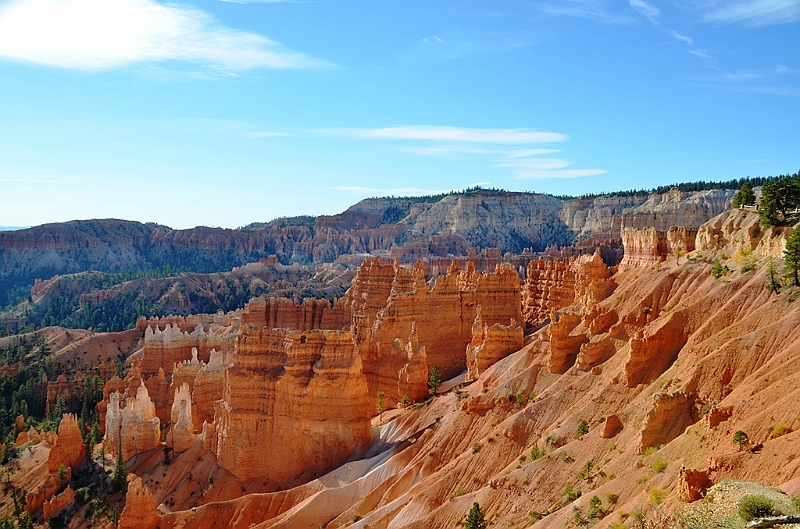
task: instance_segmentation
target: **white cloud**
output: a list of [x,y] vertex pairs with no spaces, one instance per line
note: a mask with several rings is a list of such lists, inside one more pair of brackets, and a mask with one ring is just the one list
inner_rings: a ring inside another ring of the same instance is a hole
[[709,22],[727,24],[740,23],[747,26],[763,26],[790,23],[800,21],[800,0],[749,0],[727,1],[714,0],[705,3],[702,7],[704,12],[703,19]]
[[87,70],[102,70],[144,62],[171,61],[190,61],[222,70],[234,71],[256,68],[311,68],[328,66],[323,61],[285,49],[279,44],[260,35],[220,26],[209,14],[193,7],[173,4],[165,5],[152,0],[12,0],[0,6],[0,57],[51,66]]
[[568,169],[573,163],[569,160],[557,158],[526,158],[517,160],[502,162],[496,166],[511,168],[515,176],[520,179],[576,178],[608,173],[602,169]]
[[565,169],[563,170],[531,170],[521,171],[516,174],[517,177],[521,179],[549,179],[580,178],[608,173],[606,170],[596,169]]
[[[537,144],[563,142],[569,138],[561,133],[532,131],[528,129],[470,128],[439,126],[398,126],[367,129],[340,128],[318,130],[317,133],[349,139],[364,140],[380,140],[396,143],[399,150],[418,155],[431,156],[461,155],[460,158],[471,156],[477,159],[475,163],[487,170],[493,168],[510,169],[512,174],[518,178],[573,178],[607,173],[603,169],[570,169],[572,162],[558,158],[547,158],[542,156],[557,153],[561,150],[547,147],[533,147]],[[380,194],[400,194],[400,190],[380,190],[369,188],[348,188],[337,189],[371,195]],[[435,193],[432,189],[423,193]],[[401,190],[407,194],[413,191]]]
[[702,59],[711,60],[713,60],[713,58],[708,52],[708,50],[704,49],[693,49],[688,51],[689,53],[698,57]]
[[544,12],[549,14],[561,16],[570,16],[593,20],[611,24],[627,24],[633,21],[626,15],[613,13],[605,8],[603,0],[561,0],[563,1],[540,5],[539,9]]
[[518,158],[550,154],[561,152],[557,149],[548,149],[540,148],[538,149],[525,149],[509,151],[506,153],[506,157],[511,158]]
[[482,129],[439,126],[400,126],[372,129],[331,129],[332,131],[347,135],[364,138],[403,140],[420,140],[443,141],[495,144],[520,144],[562,142],[567,140],[567,136],[559,133],[530,131],[525,129]]
[[629,0],[629,4],[636,10],[641,14],[652,21],[654,21],[659,16],[661,12],[659,8],[642,0]]

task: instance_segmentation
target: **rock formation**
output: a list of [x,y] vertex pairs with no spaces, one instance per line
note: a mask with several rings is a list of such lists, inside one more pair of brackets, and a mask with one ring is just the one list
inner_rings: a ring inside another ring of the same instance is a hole
[[581,314],[565,311],[559,314],[552,310],[549,330],[550,354],[548,360],[548,370],[552,373],[562,373],[574,365],[581,347],[588,339],[582,331],[573,332],[581,322]]
[[175,392],[174,400],[172,405],[171,420],[172,427],[169,435],[173,450],[177,454],[186,450],[195,442],[194,425],[192,418],[192,402],[188,383],[183,383]]
[[302,331],[262,328],[248,325],[241,328],[237,340],[237,352],[225,373],[224,395],[214,422],[215,432],[204,431],[204,436],[213,435],[210,446],[217,456],[218,464],[241,479],[266,476],[275,483],[290,483],[301,475],[316,474],[340,463],[366,447],[372,438],[369,419],[374,409],[362,372],[361,359],[354,348],[353,334],[349,332],[316,330]]
[[628,359],[625,365],[625,374],[628,387],[633,387],[642,383],[649,383],[663,373],[666,369],[676,358],[681,348],[685,345],[687,338],[687,316],[681,312],[675,312],[670,314],[662,320],[640,332],[630,340],[630,351]]
[[619,266],[620,270],[641,267],[650,267],[665,260],[667,255],[667,242],[666,231],[656,229],[651,227],[645,228],[627,228],[623,229],[622,234],[623,245],[625,249],[623,258]]
[[327,300],[307,299],[300,305],[296,304],[289,299],[279,298],[266,298],[262,297],[250,301],[246,310],[242,315],[242,325],[251,324],[258,327],[283,328],[298,330],[325,329],[332,330],[341,330],[350,323],[346,318],[341,306],[332,307]]
[[149,490],[140,477],[130,474],[128,478],[127,492],[125,499],[125,506],[120,514],[118,528],[123,529],[153,529],[158,526],[159,520],[156,509],[156,505],[153,497]]
[[202,364],[194,380],[194,384],[192,388],[192,416],[196,431],[201,431],[203,422],[212,423],[215,415],[214,403],[223,398],[224,380],[224,370],[230,363],[229,359],[230,353],[226,351],[218,352],[212,349],[208,364]]
[[86,464],[86,451],[79,425],[75,414],[65,414],[62,419],[58,429],[58,434],[55,443],[50,452],[47,465],[49,473],[57,473],[60,466],[76,469]]
[[390,396],[391,400],[402,401],[405,395],[412,403],[428,396],[428,373],[426,350],[424,346],[419,344],[415,323],[412,323],[412,331],[406,344],[399,337],[393,342],[392,357],[399,357],[406,354],[406,364],[400,369],[396,394]]
[[495,324],[491,326],[483,322],[481,315],[481,307],[479,304],[472,330],[472,341],[467,345],[466,352],[467,373],[466,381],[471,381],[477,379],[481,373],[501,359],[513,352],[520,350],[524,343],[522,327],[512,320],[510,325]]
[[69,484],[63,492],[44,502],[42,506],[44,519],[47,520],[52,516],[57,514],[66,507],[70,506],[75,499],[75,493]]
[[106,416],[106,426],[104,443],[109,453],[116,455],[121,444],[123,457],[126,461],[139,454],[160,446],[160,421],[156,415],[155,406],[151,401],[145,385],[140,385],[135,397],[125,399],[125,407],[120,409],[119,393],[115,392],[110,395],[108,408]]
[[713,484],[710,478],[707,470],[692,470],[681,466],[679,473],[678,496],[679,500],[685,503],[694,502],[704,497],[707,491]]
[[691,414],[695,400],[687,393],[679,392],[672,394],[661,393],[654,395],[653,404],[645,419],[636,450],[636,454],[642,454],[648,447],[657,447],[667,443],[680,435],[686,427],[694,422]]
[[199,323],[191,333],[181,330],[178,326],[167,323],[163,331],[157,325],[154,331],[150,326],[145,330],[144,341],[144,350],[141,369],[144,375],[153,375],[163,368],[167,376],[171,375],[173,367],[177,364],[192,359],[192,350],[196,349],[200,360],[208,362],[211,349],[219,350],[226,347],[232,347],[233,333],[229,332],[217,332],[212,326],[207,330]]
[[537,327],[549,320],[551,309],[559,310],[571,304],[575,299],[575,277],[570,265],[570,261],[565,259],[536,259],[529,263],[527,269],[527,276],[523,286],[522,299],[525,325]]
[[[399,372],[407,362],[406,354],[393,355],[392,347],[396,338],[410,336],[412,323],[416,321],[419,344],[425,346],[428,366],[438,365],[444,379],[457,375],[466,369],[465,351],[472,338],[472,323],[475,319],[477,306],[482,305],[482,320],[490,326],[498,323],[508,326],[513,321],[522,322],[519,275],[512,267],[500,266],[492,273],[477,273],[469,262],[465,270],[460,270],[454,263],[446,274],[437,278],[431,289],[425,281],[424,268],[421,263],[409,269],[393,264],[384,264],[377,260],[371,260],[362,266],[347,297],[345,309],[351,313],[356,340],[370,392],[386,391],[387,397],[392,393]],[[376,301],[385,294],[384,302]]]

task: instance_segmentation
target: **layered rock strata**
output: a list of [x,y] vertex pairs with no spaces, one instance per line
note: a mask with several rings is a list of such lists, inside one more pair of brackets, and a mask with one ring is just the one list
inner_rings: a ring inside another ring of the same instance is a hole
[[490,326],[483,322],[481,315],[481,307],[479,304],[472,330],[472,340],[466,350],[467,371],[466,381],[476,380],[486,369],[511,353],[519,350],[524,346],[523,328],[513,320],[509,326],[498,324]]
[[[454,376],[466,369],[465,347],[472,341],[472,325],[477,313],[477,306],[481,304],[483,321],[490,326],[497,323],[507,326],[522,321],[519,275],[511,266],[498,266],[494,273],[478,273],[470,263],[463,271],[454,263],[446,274],[437,278],[431,288],[426,281],[422,264],[418,263],[414,268],[403,268],[395,264],[385,264],[373,259],[360,269],[353,286],[347,295],[347,304],[352,316],[353,328],[371,393],[391,387],[396,383],[397,374],[407,361],[406,355],[392,355],[392,348],[395,338],[410,336],[412,323],[416,322],[419,343],[426,347],[428,368],[437,365],[445,379]],[[377,301],[385,295],[383,303]]]
[[191,447],[194,442],[196,437],[194,432],[195,428],[192,419],[192,405],[190,392],[188,383],[183,383],[179,388],[175,390],[174,401],[172,405],[171,418],[171,422],[172,426],[170,434],[170,438],[173,450],[176,454],[184,451]]
[[192,359],[192,350],[197,349],[199,359],[207,362],[212,349],[218,350],[231,347],[234,334],[227,329],[216,329],[212,326],[207,330],[199,323],[192,332],[182,331],[178,326],[167,323],[163,331],[159,326],[146,328],[144,336],[144,349],[141,366],[142,374],[153,375],[157,373],[159,369],[164,369],[166,375],[170,377],[174,365]]
[[104,442],[108,452],[116,455],[121,445],[123,457],[126,461],[139,454],[160,446],[160,422],[156,414],[155,406],[150,399],[146,385],[139,385],[136,396],[125,399],[125,407],[120,410],[120,397],[118,392],[112,393],[109,398],[109,403],[106,418],[106,428]]
[[575,299],[575,277],[568,259],[538,259],[532,261],[528,264],[526,278],[522,291],[522,299],[525,324],[532,327],[537,327],[548,321],[552,309],[559,310],[571,304]]
[[218,464],[241,479],[265,476],[279,484],[294,481],[302,475],[316,475],[342,462],[367,446],[373,437],[369,419],[375,407],[362,372],[361,360],[354,346],[352,333],[320,330],[302,331],[262,328],[248,325],[241,328],[237,340],[237,352],[231,365],[226,368],[223,399],[219,404],[213,433],[207,427],[204,436],[214,436],[207,444],[217,455]]

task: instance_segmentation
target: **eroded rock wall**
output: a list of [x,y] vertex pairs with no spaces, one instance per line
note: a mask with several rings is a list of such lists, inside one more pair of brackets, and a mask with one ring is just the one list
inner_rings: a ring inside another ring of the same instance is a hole
[[313,477],[341,463],[368,445],[373,437],[369,421],[374,409],[374,399],[370,398],[362,371],[361,360],[354,346],[354,335],[349,332],[316,330],[302,331],[262,328],[248,325],[241,328],[237,340],[237,353],[225,372],[224,393],[215,422],[215,439],[210,443],[216,453],[219,465],[242,479],[264,476],[277,483],[291,482],[302,477]]

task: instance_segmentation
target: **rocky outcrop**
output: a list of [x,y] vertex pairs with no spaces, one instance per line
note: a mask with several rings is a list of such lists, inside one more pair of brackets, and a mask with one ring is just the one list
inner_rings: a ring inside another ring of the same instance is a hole
[[75,384],[67,379],[64,374],[60,374],[55,381],[47,381],[47,390],[46,405],[47,409],[51,411],[55,410],[56,405],[59,399],[63,400],[65,404],[74,401],[74,392]]
[[160,422],[156,414],[155,407],[150,398],[145,385],[140,385],[135,397],[125,399],[125,407],[120,410],[120,400],[119,393],[115,392],[110,395],[108,408],[106,416],[106,428],[104,440],[104,445],[110,453],[116,455],[121,445],[123,457],[126,461],[139,454],[160,446]]
[[43,481],[36,486],[25,495],[25,508],[28,512],[32,513],[43,507],[45,503],[54,497],[65,481],[69,481],[71,477],[71,471],[69,471],[63,476],[59,476],[55,474],[48,473]]
[[616,285],[612,277],[612,272],[602,259],[599,251],[595,251],[593,254],[580,256],[573,260],[571,267],[575,280],[575,299],[579,301],[584,311],[591,308],[597,303],[603,300],[612,293]]
[[551,315],[551,323],[548,329],[550,348],[547,366],[550,373],[562,373],[574,365],[582,345],[587,341],[586,335],[579,330],[573,333],[581,322],[581,314],[565,311],[559,314],[552,310]]
[[687,316],[681,312],[674,312],[646,329],[638,332],[630,341],[630,353],[624,368],[627,387],[633,387],[642,383],[650,383],[663,373],[674,361],[687,340]]
[[659,393],[654,396],[652,408],[647,413],[636,450],[636,454],[642,454],[648,447],[658,447],[671,441],[683,433],[685,428],[694,423],[692,416],[694,401],[693,397],[682,392],[671,394]]
[[44,480],[26,494],[26,503],[25,507],[28,512],[33,512],[45,506],[53,512],[59,510],[62,506],[71,501],[64,503],[68,496],[53,498],[60,488],[72,478],[73,470],[83,467],[87,462],[85,448],[75,414],[65,414],[59,426],[58,434],[45,440],[54,443],[47,457],[47,471]]
[[428,395],[428,372],[426,351],[424,346],[419,343],[415,323],[412,323],[412,331],[406,344],[400,338],[396,339],[393,345],[392,357],[400,357],[404,353],[406,357],[406,364],[400,370],[398,377],[397,393],[391,396],[391,400],[402,401],[404,397],[408,397],[411,402],[416,402]]
[[472,341],[467,346],[466,352],[467,372],[466,381],[476,380],[482,372],[509,354],[521,349],[524,343],[523,328],[513,321],[507,326],[496,324],[490,326],[484,323],[481,316],[481,307],[479,304],[472,330]]
[[678,497],[681,502],[688,503],[696,501],[704,497],[708,489],[713,485],[708,470],[692,470],[682,466],[679,472],[678,493]]
[[[421,262],[413,268],[404,268],[395,263],[382,263],[378,260],[369,260],[359,269],[353,288],[348,292],[345,309],[352,315],[353,327],[370,394],[385,390],[388,397],[396,384],[398,374],[407,362],[406,354],[393,355],[392,347],[396,338],[410,336],[412,323],[416,322],[419,343],[426,348],[428,368],[437,365],[445,379],[457,375],[466,369],[465,351],[472,338],[472,326],[478,305],[482,305],[482,320],[489,325],[510,325],[511,321],[522,322],[519,275],[511,266],[498,266],[493,273],[477,273],[469,262],[463,271],[454,263],[446,274],[437,278],[432,287],[428,287]],[[375,298],[387,294],[382,303]]]
[[608,360],[616,351],[615,342],[610,336],[606,335],[592,337],[589,342],[581,344],[576,360],[576,366],[579,370],[586,371]]
[[174,401],[172,405],[171,420],[172,427],[170,434],[170,440],[175,454],[180,453],[188,449],[195,442],[194,425],[192,418],[192,405],[189,387],[188,383],[183,383],[175,392]]
[[125,498],[125,506],[120,514],[118,528],[123,529],[153,529],[158,526],[159,520],[154,499],[151,493],[140,477],[130,474],[128,479],[127,492]]
[[288,299],[271,297],[267,298],[263,297],[251,300],[242,314],[242,325],[251,324],[258,327],[283,328],[298,330],[325,329],[334,330],[341,330],[350,323],[341,306],[332,306],[327,300],[311,299],[306,299],[299,305]]
[[650,267],[665,260],[667,255],[667,238],[666,231],[656,229],[651,227],[645,228],[626,228],[622,230],[622,237],[624,249],[624,255],[619,267],[620,270],[642,267]]
[[225,369],[230,363],[229,357],[233,354],[231,350],[219,352],[212,350],[208,364],[201,364],[200,368],[196,375],[192,389],[192,416],[196,431],[202,431],[203,422],[212,423],[215,415],[214,403],[223,398]]
[[617,415],[612,414],[612,415],[607,416],[603,422],[602,430],[601,431],[600,436],[605,439],[611,438],[615,436],[622,430],[623,426],[622,422]]
[[523,311],[525,324],[532,327],[537,327],[548,321],[552,309],[559,310],[571,304],[575,299],[575,279],[570,260],[564,259],[537,259],[531,261],[527,267],[527,273],[522,292]]
[[54,445],[51,449],[48,458],[47,468],[50,473],[57,473],[60,466],[76,469],[86,464],[86,451],[79,425],[75,414],[65,414],[62,419],[58,429],[58,433]]
[[758,257],[767,257],[780,258],[785,248],[786,239],[781,228],[764,229],[760,224],[760,219],[757,212],[740,209],[734,209],[719,215],[710,220],[699,229],[696,238],[696,250],[700,252],[716,252],[725,248],[728,255],[734,255],[739,252],[751,252]]
[[237,351],[225,373],[224,394],[211,432],[207,427],[203,435],[213,437],[205,443],[216,453],[218,464],[241,479],[265,477],[280,484],[315,475],[339,464],[367,446],[372,438],[370,420],[374,407],[362,372],[361,359],[354,346],[354,335],[349,332],[316,330],[302,331],[262,328],[248,325],[241,328],[237,340]]
[[162,423],[169,422],[169,412],[171,404],[170,385],[166,379],[166,375],[163,368],[159,368],[157,374],[145,380],[144,385],[146,386],[152,402],[155,407],[157,416]]
[[59,513],[59,511],[72,504],[75,498],[75,493],[69,484],[63,492],[44,502],[42,506],[44,519],[47,520],[51,517]]
[[142,373],[146,375],[154,375],[158,373],[159,369],[163,369],[167,376],[171,375],[174,366],[185,361],[192,359],[192,350],[197,349],[197,358],[207,362],[212,349],[232,348],[233,332],[217,332],[212,326],[207,330],[199,323],[191,333],[181,330],[178,326],[167,323],[163,332],[159,326],[146,328],[144,336],[144,349],[141,367]]

